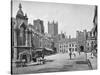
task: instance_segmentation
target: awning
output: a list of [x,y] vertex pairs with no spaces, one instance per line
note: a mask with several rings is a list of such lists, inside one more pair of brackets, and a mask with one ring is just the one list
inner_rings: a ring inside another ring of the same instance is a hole
[[53,50],[49,48],[45,48],[45,50],[52,51],[53,51]]
[[14,48],[27,48],[25,49],[29,48],[33,48],[29,46],[14,46]]
[[43,49],[38,49],[35,51],[43,51]]

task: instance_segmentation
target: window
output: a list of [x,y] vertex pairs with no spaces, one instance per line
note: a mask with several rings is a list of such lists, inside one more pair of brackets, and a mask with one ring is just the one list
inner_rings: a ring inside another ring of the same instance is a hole
[[69,48],[69,51],[71,51],[71,48]]
[[23,32],[20,32],[20,37],[23,37]]
[[66,45],[63,46],[66,47]]
[[89,47],[89,42],[88,45]]
[[71,50],[74,51],[74,48]]
[[68,47],[67,44],[66,47]]
[[77,45],[74,46],[77,47]]
[[74,47],[74,44],[72,42],[72,47]]
[[77,51],[77,48],[75,48],[75,51]]
[[63,52],[64,54],[65,52],[65,48]]
[[88,49],[89,51],[89,48]]
[[61,49],[61,46],[60,47]]

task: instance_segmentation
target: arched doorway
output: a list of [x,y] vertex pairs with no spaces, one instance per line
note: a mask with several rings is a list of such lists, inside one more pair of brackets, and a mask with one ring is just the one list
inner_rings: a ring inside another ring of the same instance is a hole
[[84,50],[84,46],[81,45],[80,47],[80,51],[83,52]]
[[31,56],[29,52],[30,51],[22,51],[24,52],[20,52],[19,55],[19,60],[24,61],[27,63],[31,61]]
[[27,55],[24,54],[24,56],[23,54],[21,60],[25,60],[26,64],[27,62]]

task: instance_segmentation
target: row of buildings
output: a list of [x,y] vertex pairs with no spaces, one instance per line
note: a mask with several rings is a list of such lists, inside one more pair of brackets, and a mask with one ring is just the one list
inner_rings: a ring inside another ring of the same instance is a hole
[[70,51],[74,52],[77,51],[77,46],[76,39],[74,38],[67,38],[60,40],[57,42],[58,46],[57,44],[58,48],[57,46],[57,52],[60,53],[69,53]]
[[82,51],[86,52],[95,51],[97,52],[97,6],[95,6],[94,16],[93,21],[93,28],[89,31],[85,30],[81,31],[76,31],[76,38],[71,38],[71,37],[70,35],[68,39],[64,33],[58,34],[59,39],[58,40],[56,44],[57,46],[57,52],[62,53],[64,53],[72,51],[73,52],[74,51],[78,51],[78,52]]
[[70,35],[68,39],[66,36],[65,34],[64,36],[64,33],[59,34],[59,39],[56,44],[57,46],[57,52],[60,53],[64,53],[68,52],[72,51],[70,52],[76,51],[80,52],[81,51],[88,52],[95,51],[97,54],[97,6],[95,6],[94,16],[93,21],[93,28],[89,31],[85,30],[81,31],[76,31],[76,38],[71,38],[71,37]]
[[75,51],[79,52],[82,51],[87,52],[91,52],[92,50],[96,50],[97,48],[97,35],[95,38],[95,34],[94,36],[93,31],[88,31],[84,30],[82,31],[77,31],[76,34],[76,38],[71,38],[71,36],[68,37],[70,38],[65,37],[61,39],[60,39],[56,42],[57,48],[57,52],[60,53],[69,53],[70,51],[73,52],[77,52]]

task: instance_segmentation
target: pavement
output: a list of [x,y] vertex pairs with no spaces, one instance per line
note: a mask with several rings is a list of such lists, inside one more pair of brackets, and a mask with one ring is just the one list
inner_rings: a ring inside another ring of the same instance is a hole
[[[86,70],[90,70],[90,69],[87,63],[86,62],[86,57],[85,53],[81,53],[81,54],[80,56],[77,52],[76,55],[76,57],[72,56],[72,58],[70,61],[69,54],[67,53],[63,54],[59,53],[61,54],[57,54],[48,56],[45,57],[46,61],[46,63],[42,65],[33,65],[25,67],[20,67],[18,68],[14,67],[13,69],[13,73],[16,74],[22,74],[35,73],[50,72],[66,71],[73,71]],[[93,68],[96,66],[98,66],[94,64],[97,63],[93,60],[91,60]],[[77,63],[75,62],[79,62],[82,61],[82,63]],[[84,60],[84,64],[83,62]]]

